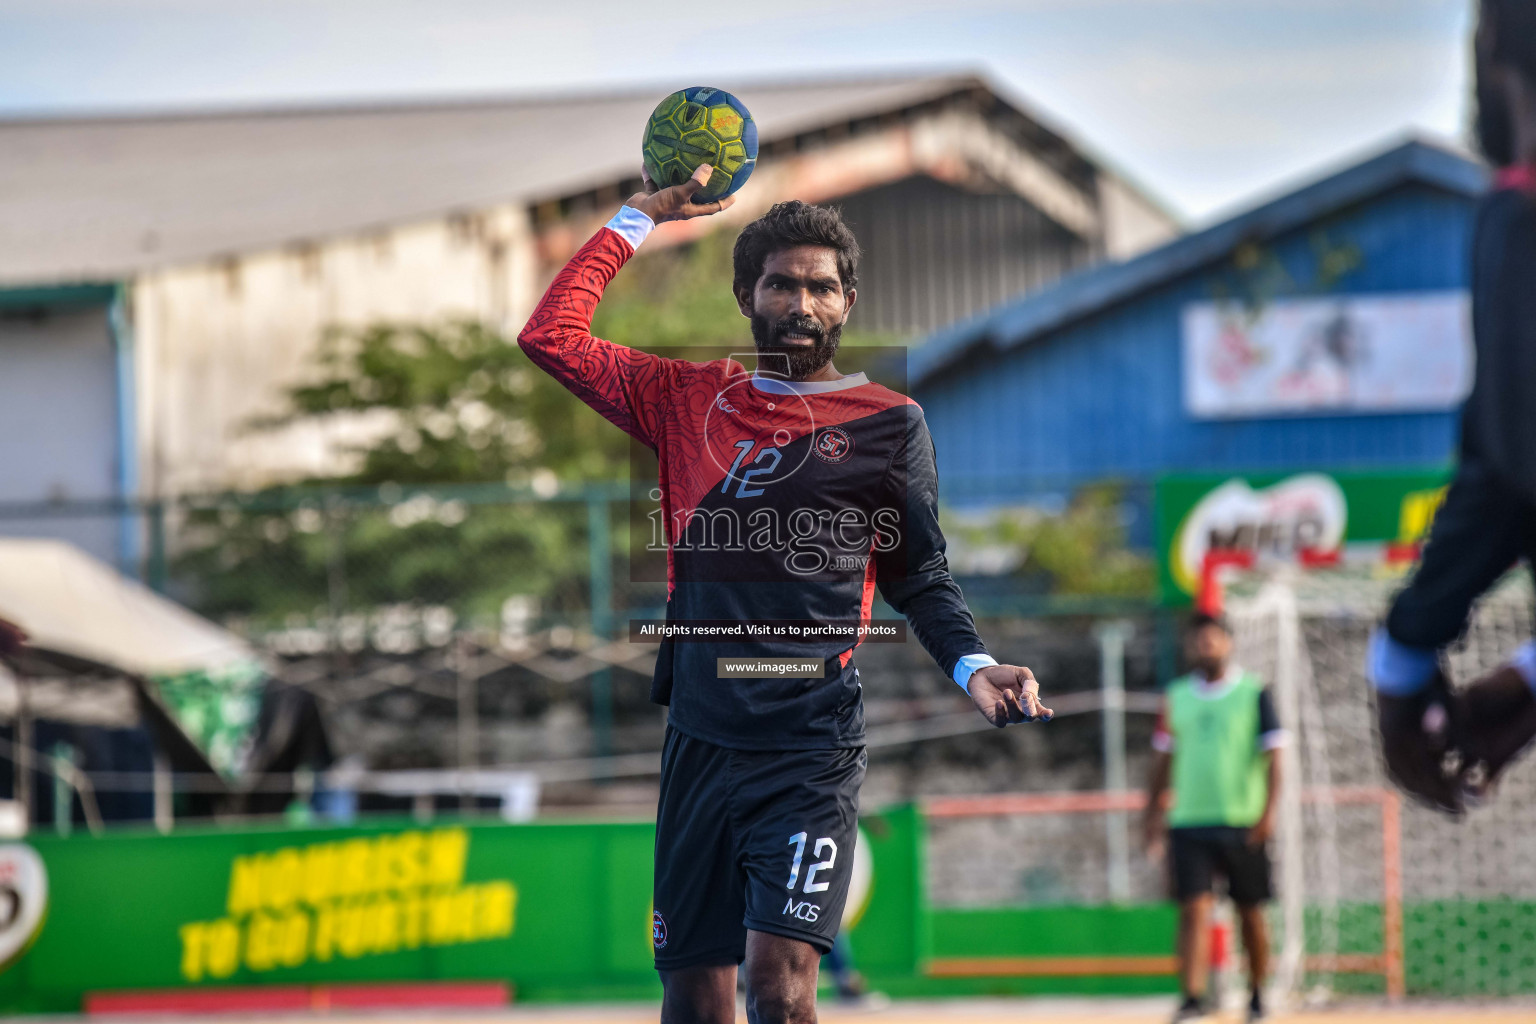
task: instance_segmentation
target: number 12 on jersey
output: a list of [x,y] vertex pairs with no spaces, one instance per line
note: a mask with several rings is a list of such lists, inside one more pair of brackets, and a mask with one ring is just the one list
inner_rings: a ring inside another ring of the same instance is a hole
[[748,484],[754,482],[758,477],[772,473],[777,467],[783,456],[777,447],[764,447],[751,464],[756,465],[767,460],[767,464],[756,468],[746,470],[738,478],[737,471],[743,461],[756,445],[756,439],[743,439],[734,444],[738,452],[722,485],[721,493],[727,493],[731,482],[735,479],[739,481],[736,498],[747,498],[762,495],[765,489],[759,487],[748,490]]
[[[811,865],[806,872],[804,890],[805,894],[828,890],[830,883],[825,881],[816,882],[815,877],[819,871],[833,869],[837,854],[837,844],[829,836],[816,839],[813,849],[813,856],[821,857],[824,850],[830,850],[830,856]],[[803,831],[789,837],[789,844],[795,847],[790,876],[786,888],[793,891],[799,878],[803,858],[808,841],[808,833]]]

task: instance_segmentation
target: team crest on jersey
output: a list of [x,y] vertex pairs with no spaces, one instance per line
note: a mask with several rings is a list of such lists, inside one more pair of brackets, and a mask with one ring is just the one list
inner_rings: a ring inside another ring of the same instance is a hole
[[659,950],[666,948],[668,938],[667,927],[664,919],[659,911],[653,911],[653,948]]
[[820,459],[831,464],[841,464],[850,457],[854,446],[851,436],[840,427],[826,427],[817,434],[812,449]]

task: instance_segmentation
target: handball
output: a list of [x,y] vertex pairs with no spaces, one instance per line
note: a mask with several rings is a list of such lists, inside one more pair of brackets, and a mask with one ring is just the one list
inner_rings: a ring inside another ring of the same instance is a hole
[[695,201],[715,201],[733,194],[741,188],[754,168],[758,150],[757,127],[746,107],[731,94],[715,88],[693,87],[670,94],[657,106],[647,123],[642,146],[644,168],[656,186],[664,188],[685,183],[701,163],[709,163],[714,170],[707,185],[695,194]]

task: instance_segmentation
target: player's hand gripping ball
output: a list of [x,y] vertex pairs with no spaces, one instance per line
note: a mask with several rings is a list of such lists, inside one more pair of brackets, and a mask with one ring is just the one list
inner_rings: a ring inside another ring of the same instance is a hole
[[1507,665],[1459,690],[1453,690],[1439,672],[1425,691],[1404,698],[1377,694],[1378,723],[1388,774],[1407,793],[1435,808],[1454,815],[1489,798],[1503,771],[1536,740],[1536,700],[1520,671]]
[[1481,802],[1490,796],[1503,771],[1536,740],[1536,698],[1521,672],[1512,666],[1507,665],[1468,685],[1460,692],[1461,712],[1459,748],[1465,768],[1463,787],[1469,803]]
[[1378,729],[1388,776],[1409,795],[1441,811],[1458,815],[1464,811],[1465,793],[1459,759],[1461,731],[1465,716],[1462,698],[1449,687],[1444,677],[1437,671],[1432,683],[1417,693],[1405,697],[1376,693]]
[[700,164],[709,163],[714,169],[706,186],[694,194],[694,202],[710,202],[737,193],[753,171],[758,153],[757,127],[746,107],[731,94],[710,87],[693,87],[668,95],[656,108],[646,125],[643,142],[643,161],[646,174],[661,189],[686,183]]

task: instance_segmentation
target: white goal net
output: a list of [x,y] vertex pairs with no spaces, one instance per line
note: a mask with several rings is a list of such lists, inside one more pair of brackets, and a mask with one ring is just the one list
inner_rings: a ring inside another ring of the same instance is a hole
[[[1236,660],[1270,682],[1281,718],[1294,737],[1283,766],[1281,817],[1276,863],[1275,988],[1308,1001],[1351,992],[1450,998],[1528,995],[1536,991],[1536,757],[1510,767],[1493,798],[1458,820],[1420,806],[1399,795],[1387,780],[1379,758],[1372,701],[1364,670],[1367,640],[1401,581],[1358,570],[1302,571],[1288,567],[1271,574],[1247,574],[1230,584],[1227,610],[1236,636]],[[1526,573],[1512,573],[1477,604],[1468,633],[1448,657],[1453,681],[1462,684],[1500,665],[1531,635],[1534,601]]]

